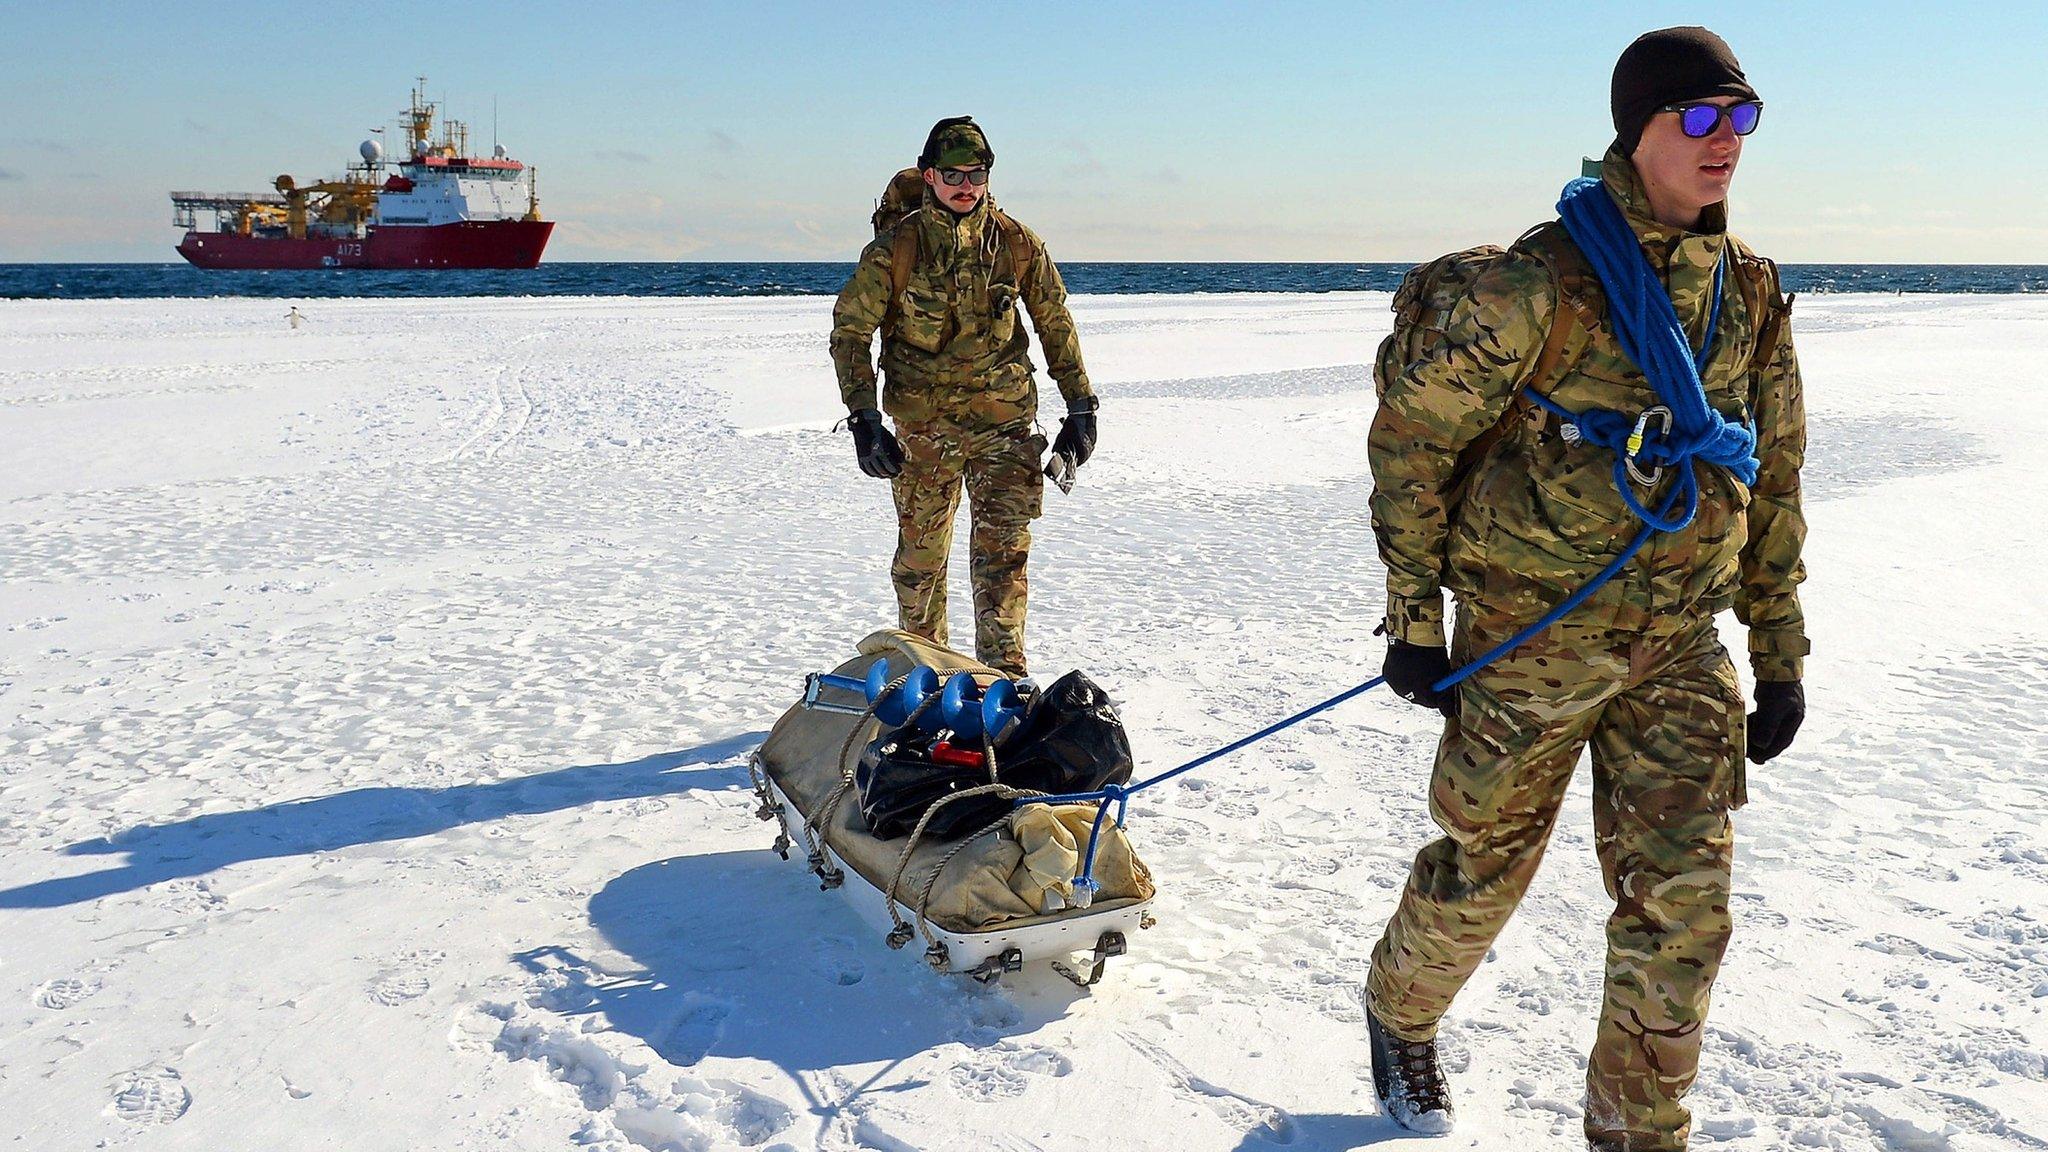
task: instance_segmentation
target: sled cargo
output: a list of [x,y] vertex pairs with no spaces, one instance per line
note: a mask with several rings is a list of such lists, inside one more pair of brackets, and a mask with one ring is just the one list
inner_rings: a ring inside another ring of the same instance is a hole
[[[1115,822],[1104,821],[1093,869],[1094,890],[1073,893],[1073,878],[1097,811],[1095,805],[1027,806],[950,840],[912,834],[883,839],[870,833],[853,777],[864,748],[886,729],[859,688],[879,660],[892,683],[923,664],[943,680],[965,671],[984,690],[1003,677],[995,670],[905,632],[885,629],[862,640],[856,656],[825,676],[809,676],[802,700],[785,712],[749,761],[761,819],[779,822],[775,849],[786,859],[799,846],[824,889],[841,888],[864,918],[886,932],[889,945],[898,949],[921,935],[932,967],[989,981],[1041,958],[1083,987],[1098,980],[1109,957],[1123,954],[1133,931],[1153,925],[1148,909],[1156,891],[1150,875]],[[1046,913],[1046,886],[1081,904]],[[1068,963],[1076,954],[1086,957],[1085,975]]]

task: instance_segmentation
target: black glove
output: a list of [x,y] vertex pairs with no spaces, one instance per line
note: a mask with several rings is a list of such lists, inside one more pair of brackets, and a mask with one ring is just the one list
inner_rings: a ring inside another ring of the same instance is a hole
[[1070,405],[1052,449],[1055,454],[1066,457],[1071,467],[1077,469],[1086,463],[1092,454],[1097,441],[1097,414],[1099,402],[1093,395],[1076,401]]
[[894,435],[884,424],[882,414],[873,408],[854,411],[848,418],[847,423],[853,434],[860,467],[865,474],[878,478],[894,478],[902,472],[904,458],[902,448]]
[[1747,717],[1748,760],[1761,765],[1790,748],[1806,714],[1802,684],[1797,681],[1763,681],[1757,683],[1755,689],[1756,710]]
[[1092,454],[1096,441],[1096,413],[1099,402],[1091,395],[1071,403],[1043,472],[1064,494],[1072,491],[1077,470]]
[[1413,703],[1440,710],[1446,718],[1456,719],[1459,701],[1455,688],[1440,692],[1432,686],[1454,671],[1447,653],[1442,647],[1417,645],[1394,639],[1389,645],[1383,668],[1384,681],[1401,697]]

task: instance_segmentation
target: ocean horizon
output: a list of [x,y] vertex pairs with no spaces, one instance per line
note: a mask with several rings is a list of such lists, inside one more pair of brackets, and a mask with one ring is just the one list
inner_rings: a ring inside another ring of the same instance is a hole
[[[204,270],[182,263],[0,263],[0,299],[299,298],[524,296],[731,297],[835,295],[853,269],[853,262],[645,262],[557,261],[526,270]],[[1413,264],[1404,262],[1073,262],[1061,262],[1062,277],[1073,294],[1319,293],[1393,290]],[[1786,264],[1779,265],[1788,292],[2027,294],[2048,293],[2048,265],[1924,264]]]

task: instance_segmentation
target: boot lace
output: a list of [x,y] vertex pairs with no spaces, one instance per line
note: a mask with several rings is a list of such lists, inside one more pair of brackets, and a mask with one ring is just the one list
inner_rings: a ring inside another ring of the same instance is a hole
[[1447,1089],[1434,1044],[1429,1042],[1407,1043],[1396,1041],[1394,1052],[1402,1093],[1419,1114],[1434,1111],[1448,1111],[1450,1106]]

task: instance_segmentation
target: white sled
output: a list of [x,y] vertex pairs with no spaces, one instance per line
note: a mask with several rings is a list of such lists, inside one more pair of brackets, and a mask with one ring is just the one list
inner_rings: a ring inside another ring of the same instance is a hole
[[[1065,977],[1085,987],[1099,981],[1109,957],[1125,955],[1130,935],[1155,923],[1148,910],[1150,898],[1113,907],[1068,910],[1036,921],[1020,921],[977,932],[953,932],[917,916],[915,910],[897,900],[897,914],[920,930],[920,938],[935,939],[944,949],[936,953],[927,946],[927,958],[938,970],[971,975],[985,983],[1022,968],[1025,963],[1045,959]],[[883,891],[824,843],[820,845],[829,865],[842,878],[839,887],[863,919],[882,933],[898,933]],[[770,781],[770,798],[783,809],[776,815],[790,828],[784,813],[794,810],[786,795]],[[1085,955],[1086,974],[1076,971],[1071,961]],[[786,860],[794,840],[779,849]]]
[[[987,983],[1040,959],[1083,988],[1099,980],[1110,957],[1124,954],[1135,931],[1153,926],[1148,910],[1155,892],[1149,874],[1114,824],[1104,827],[1094,872],[1099,888],[1087,905],[1043,914],[1017,894],[1011,881],[1025,854],[1004,825],[952,842],[881,841],[870,835],[859,813],[858,798],[842,786],[859,751],[879,730],[859,693],[811,679],[803,700],[786,712],[749,763],[759,800],[758,817],[778,823],[776,850],[786,858],[798,847],[824,889],[842,889],[861,916],[882,931],[893,949],[922,939],[927,960],[936,970],[968,974]],[[889,662],[892,677],[921,662],[946,675],[962,670],[994,680],[998,672],[893,629],[871,636],[860,645],[862,655],[840,667],[836,674],[858,682],[878,658]]]

